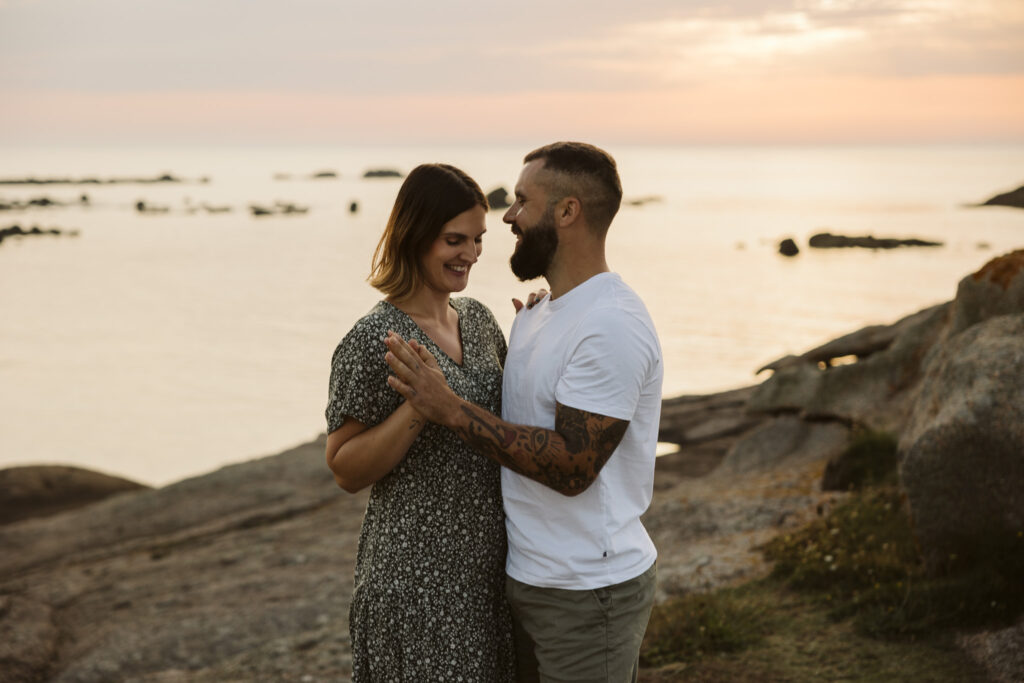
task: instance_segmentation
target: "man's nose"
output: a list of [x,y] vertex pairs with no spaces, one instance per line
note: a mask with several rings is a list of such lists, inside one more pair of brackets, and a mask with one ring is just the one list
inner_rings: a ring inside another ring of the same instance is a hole
[[514,222],[516,217],[518,213],[518,202],[509,207],[502,219],[504,223],[511,224]]

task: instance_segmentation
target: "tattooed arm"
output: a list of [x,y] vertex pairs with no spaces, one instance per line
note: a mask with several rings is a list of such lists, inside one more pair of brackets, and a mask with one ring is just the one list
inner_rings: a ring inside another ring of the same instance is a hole
[[429,354],[414,342],[410,345],[397,336],[389,335],[387,361],[397,375],[388,378],[389,384],[430,421],[448,426],[468,444],[499,464],[567,496],[578,495],[589,487],[622,439],[630,422],[557,404],[554,430],[509,423],[483,409],[460,398],[451,391],[440,372],[429,366]]
[[499,464],[567,496],[577,495],[587,489],[597,476],[623,437],[630,422],[557,404],[555,429],[551,430],[509,423],[475,405],[464,402],[460,407],[464,418],[449,426],[467,443]]

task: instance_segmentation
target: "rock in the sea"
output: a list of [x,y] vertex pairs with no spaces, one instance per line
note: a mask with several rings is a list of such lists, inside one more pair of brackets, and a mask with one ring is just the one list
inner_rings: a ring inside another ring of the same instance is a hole
[[17,225],[13,225],[6,228],[0,229],[0,243],[9,238],[18,238],[28,236],[42,236],[46,235],[53,236],[59,236],[63,235],[75,237],[79,234],[78,230],[69,230],[65,231],[57,228],[45,229],[34,226],[30,229],[26,230]]
[[[71,178],[67,177],[47,178],[6,178],[0,179],[0,185],[90,185],[113,184],[144,184],[167,183],[180,183],[188,182],[169,173],[165,173],[155,177],[134,177],[101,179],[97,178]],[[209,178],[204,177],[195,182],[208,183]]]
[[150,204],[143,200],[138,200],[135,205],[135,208],[138,213],[147,214],[165,214],[170,212],[170,208],[166,206],[161,206]]
[[505,187],[499,187],[490,191],[486,196],[488,204],[492,210],[506,209],[511,206],[509,199],[508,193]]
[[404,177],[402,173],[393,169],[369,169],[363,173],[363,178],[399,178]]
[[283,215],[302,215],[308,213],[309,207],[303,206],[288,202],[278,201],[271,206],[251,204],[249,208],[252,215],[258,217],[262,216]]
[[6,468],[0,471],[0,525],[34,517],[43,517],[101,500],[119,493],[149,488],[141,484],[121,478],[76,467],[49,465]]
[[1012,191],[996,195],[984,202],[981,206],[1004,206],[1018,208],[1024,208],[1024,185]]
[[[930,351],[924,363],[924,375],[908,421],[900,440],[900,481],[908,497],[916,534],[929,567],[936,572],[948,568],[953,560],[968,562],[1002,562],[1022,542],[1018,536],[1024,528],[1024,391],[1024,305],[1016,313],[996,315],[954,333]],[[1005,283],[1008,292],[1017,280],[1024,281],[1024,270],[1018,266],[1017,275]]]
[[656,195],[648,195],[639,197],[625,198],[621,201],[623,205],[638,207],[653,203],[657,203],[663,201],[663,197]]
[[856,247],[874,249],[891,249],[904,246],[910,246],[933,247],[942,246],[942,242],[931,241],[914,238],[903,239],[899,238],[876,238],[872,236],[856,236],[852,237],[827,233],[820,233],[811,237],[808,242],[809,246],[813,248],[843,248]]
[[786,238],[781,241],[778,246],[778,250],[780,254],[791,257],[796,255],[800,252],[798,246],[792,238]]

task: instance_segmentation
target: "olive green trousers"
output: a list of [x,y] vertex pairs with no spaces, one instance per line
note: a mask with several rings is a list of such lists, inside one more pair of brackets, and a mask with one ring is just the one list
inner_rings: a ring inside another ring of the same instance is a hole
[[519,683],[636,683],[639,651],[653,604],[656,581],[656,564],[641,575],[622,583],[591,590],[573,590],[537,587],[506,577],[506,593],[513,615]]

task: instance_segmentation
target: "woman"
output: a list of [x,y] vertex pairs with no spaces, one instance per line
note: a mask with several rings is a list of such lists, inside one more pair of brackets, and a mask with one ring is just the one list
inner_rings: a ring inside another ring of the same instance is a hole
[[453,391],[493,412],[500,412],[501,379],[506,350],[505,338],[489,310],[471,298],[449,298],[466,287],[471,268],[481,253],[488,204],[479,186],[461,170],[441,163],[414,168],[402,185],[373,259],[370,283],[386,295],[345,337],[334,352],[329,391],[327,461],[339,485],[351,493],[373,485],[360,534],[350,619],[354,681],[456,681],[502,682],[514,680],[511,623],[503,592],[506,542],[498,466],[470,450],[449,430],[427,422],[387,385],[384,338],[391,331],[422,344],[424,362],[440,367]]

